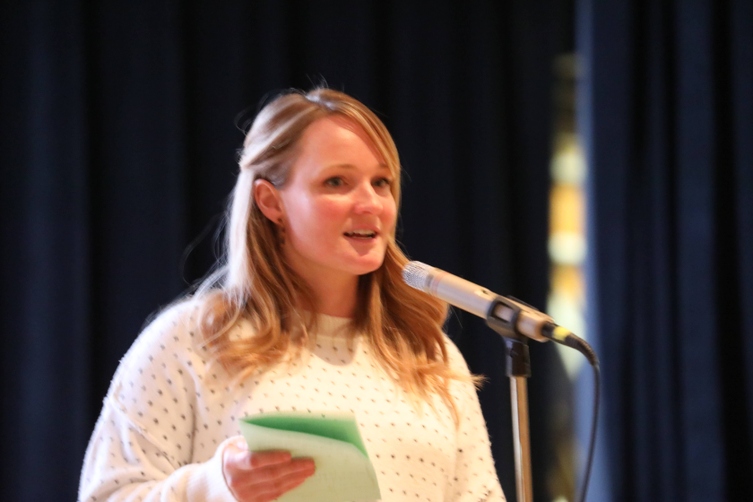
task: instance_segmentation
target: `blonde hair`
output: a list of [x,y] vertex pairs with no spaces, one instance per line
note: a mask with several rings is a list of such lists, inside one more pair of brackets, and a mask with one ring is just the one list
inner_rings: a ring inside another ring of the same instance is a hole
[[[316,303],[310,288],[283,260],[275,223],[264,216],[253,200],[253,181],[263,178],[279,188],[285,185],[297,153],[297,145],[305,129],[315,121],[326,116],[339,115],[352,120],[364,130],[385,161],[395,181],[391,186],[392,195],[398,205],[400,196],[400,163],[394,141],[380,119],[362,103],[343,93],[325,88],[317,88],[307,93],[291,91],[271,101],[259,112],[246,136],[239,162],[240,170],[229,208],[225,263],[199,288],[198,295],[204,300],[200,326],[205,345],[216,361],[240,378],[266,369],[290,356],[307,342],[308,333],[315,327],[316,316],[303,316],[302,311],[314,312]],[[354,330],[365,334],[382,366],[394,377],[409,395],[430,402],[431,394],[438,394],[448,405],[457,421],[457,410],[449,390],[449,382],[454,379],[468,379],[451,371],[442,328],[447,312],[447,304],[406,285],[402,279],[402,268],[408,260],[396,243],[394,232],[389,237],[384,263],[380,268],[359,278],[357,307],[352,323]],[[229,336],[230,329],[242,318],[250,322],[254,335],[248,338],[234,339]]]

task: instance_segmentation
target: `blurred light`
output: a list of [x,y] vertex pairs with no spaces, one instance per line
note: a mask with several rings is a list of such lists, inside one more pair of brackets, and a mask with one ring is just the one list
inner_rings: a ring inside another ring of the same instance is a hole
[[568,133],[562,133],[560,139],[558,148],[552,160],[550,168],[553,181],[558,184],[565,184],[581,186],[585,178],[586,168],[583,155],[576,135]]
[[585,259],[586,253],[586,242],[583,235],[570,232],[557,232],[550,235],[549,240],[548,247],[550,259],[557,264],[574,265],[581,265]]

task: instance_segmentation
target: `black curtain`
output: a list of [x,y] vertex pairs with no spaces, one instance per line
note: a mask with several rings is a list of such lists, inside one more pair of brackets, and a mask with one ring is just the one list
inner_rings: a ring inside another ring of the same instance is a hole
[[578,46],[582,59],[581,123],[590,165],[589,197],[591,269],[590,294],[591,322],[605,372],[603,458],[611,493],[592,500],[647,501],[715,501],[748,499],[753,491],[753,203],[753,3],[748,0],[630,1],[609,3],[587,0],[578,3]]
[[[378,111],[396,138],[405,169],[405,196],[399,236],[409,255],[543,308],[547,289],[546,241],[552,62],[569,19],[561,17],[564,2],[365,1],[99,2],[6,0],[0,10],[0,197],[2,217],[0,330],[2,334],[2,473],[0,499],[17,501],[74,500],[84,450],[115,367],[151,313],[173,299],[204,274],[215,256],[217,224],[233,183],[243,127],[269,91],[326,83],[350,93]],[[500,475],[509,500],[515,500],[508,387],[501,340],[483,325],[459,313],[448,327],[474,370],[489,377],[481,395]],[[536,493],[546,501],[546,418],[545,380],[562,369],[536,362],[555,361],[548,346],[532,348],[536,378],[530,380]]]

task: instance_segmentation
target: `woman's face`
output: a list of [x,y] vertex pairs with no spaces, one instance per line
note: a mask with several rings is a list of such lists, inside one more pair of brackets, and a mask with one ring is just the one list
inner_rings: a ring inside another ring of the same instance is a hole
[[298,146],[299,152],[286,183],[279,191],[285,229],[285,244],[283,248],[287,261],[298,274],[308,281],[333,281],[341,277],[349,278],[372,272],[382,265],[388,241],[396,224],[396,204],[390,188],[395,181],[391,172],[362,128],[354,122],[342,116],[331,116],[314,121],[305,131]]

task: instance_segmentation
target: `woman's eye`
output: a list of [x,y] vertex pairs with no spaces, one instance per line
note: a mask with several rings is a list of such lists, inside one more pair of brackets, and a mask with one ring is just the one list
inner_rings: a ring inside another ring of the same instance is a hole
[[391,179],[385,178],[380,178],[376,180],[375,179],[374,186],[380,188],[384,188],[389,187],[392,183]]
[[343,186],[344,182],[342,178],[338,177],[331,177],[333,178],[329,178],[324,182],[325,186],[332,187],[334,188]]

